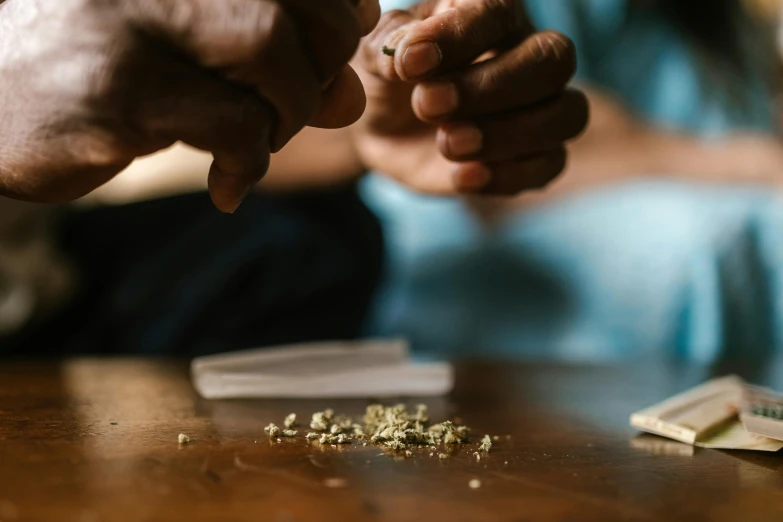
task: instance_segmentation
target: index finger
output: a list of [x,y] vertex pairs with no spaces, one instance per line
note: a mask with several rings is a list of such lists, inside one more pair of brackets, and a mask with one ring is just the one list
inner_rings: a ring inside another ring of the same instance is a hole
[[487,51],[506,47],[519,41],[533,29],[526,13],[523,4],[518,0],[464,0],[452,8],[436,14],[424,20],[408,25],[388,38],[394,51],[393,61],[396,73],[403,81],[414,81],[469,65]]

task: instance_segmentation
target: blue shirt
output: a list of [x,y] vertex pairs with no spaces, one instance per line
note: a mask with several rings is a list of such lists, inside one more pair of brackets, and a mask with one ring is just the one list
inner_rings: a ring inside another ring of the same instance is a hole
[[[458,200],[422,197],[382,175],[373,175],[362,184],[363,197],[383,222],[388,252],[387,281],[379,295],[368,334],[407,335],[417,349],[441,355],[580,360],[607,360],[656,352],[707,363],[733,348],[762,351],[783,344],[783,280],[783,241],[775,231],[783,228],[783,208],[777,196],[764,189],[724,187],[710,189],[663,179],[633,183],[571,197],[526,213],[488,234]],[[661,19],[633,9],[624,0],[528,0],[528,9],[538,27],[559,30],[573,39],[579,52],[578,79],[611,91],[634,111],[661,125],[709,136],[745,129],[767,130],[772,127],[772,100],[758,78],[742,78],[741,109],[710,89],[695,57],[678,34]],[[404,7],[412,2],[388,0],[381,2],[386,9]]]

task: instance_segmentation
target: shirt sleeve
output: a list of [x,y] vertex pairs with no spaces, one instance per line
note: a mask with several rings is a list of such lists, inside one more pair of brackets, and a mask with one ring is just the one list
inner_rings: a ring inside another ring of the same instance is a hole
[[387,11],[397,9],[406,9],[417,3],[415,0],[380,0],[380,4],[383,11]]

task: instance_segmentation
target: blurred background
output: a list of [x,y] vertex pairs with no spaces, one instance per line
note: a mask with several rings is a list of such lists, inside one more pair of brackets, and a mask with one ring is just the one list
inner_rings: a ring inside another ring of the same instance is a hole
[[[783,81],[783,2],[776,0],[527,0],[528,9],[538,28],[556,29],[574,39],[580,56],[576,85],[587,92],[593,109],[590,129],[571,145],[568,170],[546,190],[509,199],[443,199],[418,195],[378,172],[309,186],[265,181],[233,217],[212,209],[204,187],[211,157],[182,145],[138,161],[108,185],[74,205],[52,208],[0,199],[0,354],[132,353],[194,355],[288,342],[370,336],[406,336],[420,354],[451,358],[536,359],[598,362],[655,356],[705,362],[729,358],[772,358],[783,349],[783,110],[780,104]],[[385,2],[385,8],[406,7],[406,2]]]

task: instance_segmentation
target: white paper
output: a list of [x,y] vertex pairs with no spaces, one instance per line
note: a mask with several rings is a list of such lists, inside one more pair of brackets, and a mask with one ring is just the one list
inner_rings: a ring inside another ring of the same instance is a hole
[[375,340],[367,341],[316,343],[244,351],[198,358],[191,364],[193,383],[200,395],[208,399],[229,398],[350,398],[367,397],[378,398],[408,396],[431,396],[448,394],[453,387],[454,379],[452,365],[445,363],[414,363],[409,359],[407,342],[403,340]]

